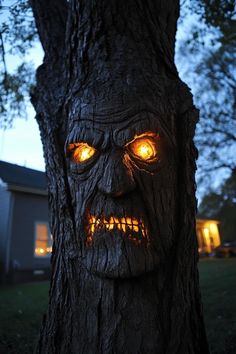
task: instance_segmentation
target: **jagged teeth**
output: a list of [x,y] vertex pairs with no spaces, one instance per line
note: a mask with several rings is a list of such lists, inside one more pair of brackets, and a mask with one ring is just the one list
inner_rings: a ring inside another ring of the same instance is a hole
[[109,220],[108,220],[104,218],[97,218],[93,216],[91,216],[89,220],[90,233],[93,235],[95,231],[95,229],[100,228],[105,228],[109,231],[113,230],[115,228],[124,232],[124,233],[127,232],[132,231],[137,233],[141,232],[144,238],[147,234],[147,231],[142,221],[135,218],[129,217],[124,217],[120,218],[114,217],[110,217]]

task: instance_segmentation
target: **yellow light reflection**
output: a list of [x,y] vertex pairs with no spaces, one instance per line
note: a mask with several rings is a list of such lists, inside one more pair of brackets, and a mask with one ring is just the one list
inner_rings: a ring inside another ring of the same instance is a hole
[[45,256],[51,254],[52,250],[52,247],[36,247],[35,250],[35,255],[38,256]]
[[210,223],[209,227],[211,232],[215,235],[216,234],[218,234],[218,228],[216,224],[214,223]]
[[210,233],[208,228],[206,226],[204,229],[203,227],[203,232],[205,237],[208,238]]

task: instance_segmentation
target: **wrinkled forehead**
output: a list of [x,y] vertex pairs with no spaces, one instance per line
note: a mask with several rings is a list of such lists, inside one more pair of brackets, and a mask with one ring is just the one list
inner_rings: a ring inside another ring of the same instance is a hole
[[159,115],[149,111],[144,110],[137,113],[125,111],[108,114],[98,114],[82,115],[71,122],[69,134],[68,138],[69,142],[82,141],[89,141],[95,145],[103,144],[105,141],[112,140],[117,146],[122,146],[132,139],[136,136],[149,132],[153,132],[161,135],[170,136],[173,140],[173,135],[169,126]]

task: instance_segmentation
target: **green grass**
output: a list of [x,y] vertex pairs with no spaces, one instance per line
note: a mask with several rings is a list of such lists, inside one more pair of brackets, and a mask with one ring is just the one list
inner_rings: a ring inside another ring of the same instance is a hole
[[207,259],[201,260],[199,264],[200,280],[204,309],[206,329],[207,329],[208,340],[210,345],[211,353],[224,354],[236,354],[236,258],[224,259],[211,259]]
[[[236,259],[205,259],[200,261],[199,267],[200,273],[200,281],[201,285],[205,316],[205,321],[212,354],[236,354]],[[34,283],[10,286],[0,288],[0,354],[28,354],[32,353],[38,333],[43,314],[46,309],[49,284],[46,282],[42,283]]]
[[42,317],[47,307],[47,296],[49,288],[49,282],[44,282],[40,283],[33,283],[17,285],[1,288],[0,289],[0,354],[25,354],[32,353],[36,342]]

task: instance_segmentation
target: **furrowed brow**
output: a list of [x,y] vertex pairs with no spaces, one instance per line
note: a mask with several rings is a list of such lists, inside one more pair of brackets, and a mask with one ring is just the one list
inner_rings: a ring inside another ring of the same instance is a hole
[[68,136],[66,144],[76,143],[81,142],[85,142],[94,147],[97,148],[102,146],[104,142],[104,134],[100,130],[94,129],[90,129],[86,127],[75,127],[70,133]]

